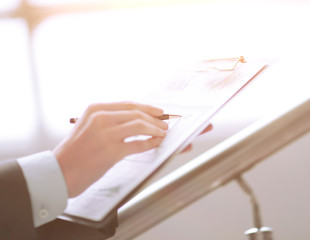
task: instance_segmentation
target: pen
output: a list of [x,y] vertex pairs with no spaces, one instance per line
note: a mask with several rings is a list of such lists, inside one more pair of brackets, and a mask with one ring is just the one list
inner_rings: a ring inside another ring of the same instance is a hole
[[[155,117],[156,118],[157,118],[161,120],[166,120],[178,118],[183,116],[179,115],[167,114],[163,114],[163,115]],[[70,123],[74,124],[75,123],[77,122],[78,118],[70,118]]]
[[173,119],[181,117],[181,115],[166,114],[164,114],[160,116],[155,117],[161,120],[166,120]]

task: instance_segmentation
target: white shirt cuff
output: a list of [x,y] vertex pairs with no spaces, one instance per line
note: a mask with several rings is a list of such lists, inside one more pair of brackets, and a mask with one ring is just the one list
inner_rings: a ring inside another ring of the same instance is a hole
[[67,204],[68,194],[66,183],[60,167],[57,160],[51,150],[39,153],[17,159],[17,161],[21,167],[26,181],[31,201],[33,218],[34,226],[37,227],[53,220],[63,212]]

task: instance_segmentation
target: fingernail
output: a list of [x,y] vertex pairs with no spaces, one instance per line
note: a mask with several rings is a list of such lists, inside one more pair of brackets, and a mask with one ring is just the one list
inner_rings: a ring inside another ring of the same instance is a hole
[[167,130],[169,126],[168,123],[167,123],[163,121],[161,121],[161,123],[164,129]]

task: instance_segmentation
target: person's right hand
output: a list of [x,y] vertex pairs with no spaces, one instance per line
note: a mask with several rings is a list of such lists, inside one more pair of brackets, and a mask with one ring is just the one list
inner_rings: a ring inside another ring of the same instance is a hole
[[[166,134],[168,128],[168,124],[154,117],[163,115],[163,110],[153,106],[129,102],[120,102],[118,103],[106,103],[94,104],[88,107],[82,116],[77,122],[71,134],[61,143],[55,148],[54,153],[61,167],[68,189],[69,197],[74,197],[81,193],[90,185],[97,180],[110,168],[121,159],[128,155],[146,151],[158,146],[162,141]],[[137,135],[146,135],[151,137],[144,140],[131,141],[129,142],[124,139]]]

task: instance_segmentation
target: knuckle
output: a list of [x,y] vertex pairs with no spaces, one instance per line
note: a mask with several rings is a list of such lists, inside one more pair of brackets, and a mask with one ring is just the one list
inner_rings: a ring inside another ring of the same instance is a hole
[[124,101],[123,103],[127,109],[135,109],[136,108],[136,104],[134,102],[130,101]]
[[92,114],[91,118],[91,122],[96,126],[100,126],[100,125],[104,124],[105,119],[105,115],[107,115],[103,112],[99,112],[101,113],[96,113]]
[[91,114],[91,113],[95,113],[96,112],[104,109],[106,104],[102,103],[94,103],[90,104],[87,108],[87,112]]
[[97,103],[93,103],[88,106],[86,111],[88,111],[86,112],[90,114],[96,111],[97,108],[98,110],[98,105],[100,104]]
[[136,127],[142,130],[148,129],[147,128],[147,127],[144,121],[140,119],[136,119],[135,122]]
[[134,118],[138,119],[142,119],[144,117],[142,112],[138,110],[134,109],[136,110],[132,110],[132,115],[133,113]]

